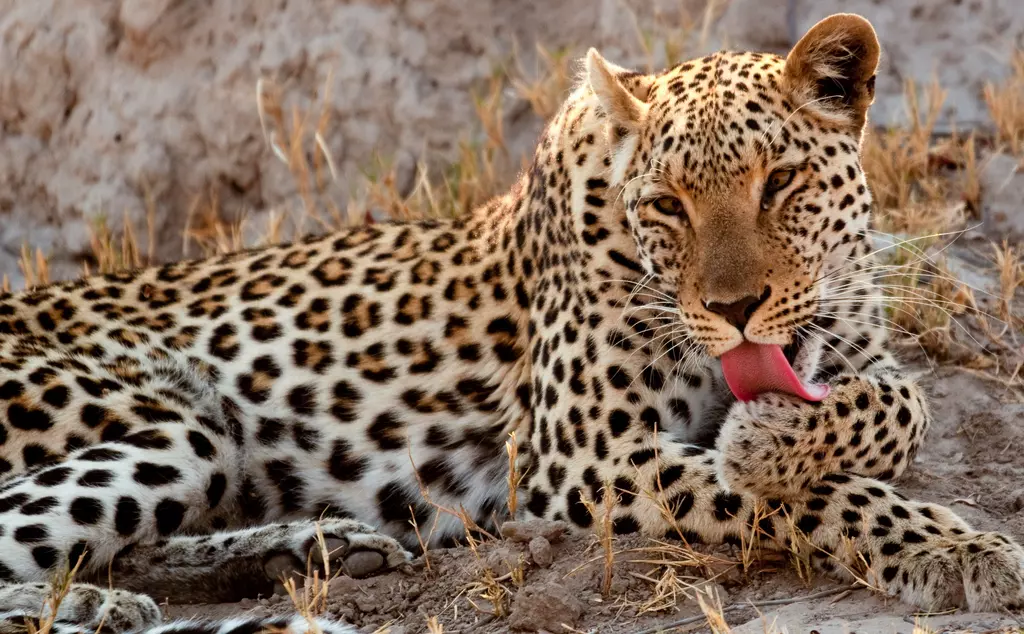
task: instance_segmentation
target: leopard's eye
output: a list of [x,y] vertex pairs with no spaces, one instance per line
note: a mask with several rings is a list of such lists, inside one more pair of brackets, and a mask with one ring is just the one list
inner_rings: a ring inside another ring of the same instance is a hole
[[793,180],[795,173],[795,169],[784,169],[778,170],[771,173],[768,178],[765,185],[765,192],[768,194],[773,194],[787,187]]
[[683,206],[681,201],[674,197],[666,196],[657,199],[652,203],[656,210],[663,214],[677,216],[683,214]]
[[768,210],[772,205],[775,194],[784,189],[791,183],[795,175],[795,169],[781,169],[773,172],[769,175],[765,183],[762,195],[761,204],[762,210]]

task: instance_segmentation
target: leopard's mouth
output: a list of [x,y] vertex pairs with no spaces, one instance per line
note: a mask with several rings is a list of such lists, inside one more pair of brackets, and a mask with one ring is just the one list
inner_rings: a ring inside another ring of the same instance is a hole
[[798,354],[802,344],[802,340],[798,337],[791,343],[783,347],[783,353],[787,361],[792,365],[795,361],[797,354]]
[[783,353],[787,361],[792,365],[795,363],[797,357],[807,341],[810,337],[809,333],[806,326],[798,326],[795,330],[793,337],[793,341],[789,344],[783,347]]

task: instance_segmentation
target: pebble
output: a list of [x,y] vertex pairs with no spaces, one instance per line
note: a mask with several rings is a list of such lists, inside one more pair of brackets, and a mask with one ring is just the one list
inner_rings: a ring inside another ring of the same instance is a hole
[[563,584],[548,582],[525,587],[518,592],[512,606],[508,623],[512,630],[560,632],[565,632],[565,624],[572,628],[583,615],[583,605]]
[[1016,492],[1011,503],[1011,509],[1015,512],[1019,512],[1024,510],[1024,489],[1023,489]]
[[405,594],[405,598],[411,600],[418,599],[422,595],[423,591],[422,587],[418,585],[412,585],[406,590]]
[[544,536],[537,535],[528,543],[528,549],[534,563],[543,568],[549,567],[553,561],[553,556],[551,544]]

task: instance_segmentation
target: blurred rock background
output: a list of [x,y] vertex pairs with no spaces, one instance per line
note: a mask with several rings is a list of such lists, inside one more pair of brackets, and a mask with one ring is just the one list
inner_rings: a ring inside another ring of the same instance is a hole
[[[819,18],[838,11],[859,12],[874,22],[885,49],[873,121],[885,125],[905,124],[904,83],[938,81],[948,92],[936,130],[984,129],[992,124],[982,94],[984,83],[1006,77],[1012,52],[1024,47],[1024,2],[1013,0],[569,0],[1,0],[0,9],[0,268],[17,288],[25,281],[18,263],[25,244],[47,256],[51,278],[72,277],[91,261],[97,226],[119,229],[126,221],[139,229],[140,246],[160,261],[183,256],[183,233],[206,222],[208,213],[229,217],[247,216],[258,232],[274,219],[302,215],[301,188],[265,140],[257,106],[257,85],[272,86],[282,95],[283,119],[290,122],[292,105],[322,121],[320,150],[331,159],[335,175],[323,189],[342,209],[378,159],[387,159],[396,189],[405,193],[414,186],[419,160],[438,167],[457,159],[460,139],[483,136],[477,119],[480,99],[498,76],[528,78],[543,70],[537,44],[556,55],[578,56],[593,44],[618,63],[644,69],[723,47],[785,52]],[[531,148],[540,125],[536,106],[508,83],[500,85],[503,144],[514,157]],[[1010,165],[991,179],[1002,184],[1017,171]],[[290,231],[316,230],[291,219]]]

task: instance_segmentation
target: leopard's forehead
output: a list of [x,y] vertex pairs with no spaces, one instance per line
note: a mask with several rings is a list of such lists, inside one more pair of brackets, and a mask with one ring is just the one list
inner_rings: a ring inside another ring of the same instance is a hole
[[732,186],[736,180],[753,170],[768,169],[783,163],[801,164],[816,147],[830,146],[830,153],[851,155],[855,159],[856,142],[849,135],[818,120],[794,103],[783,79],[785,60],[778,55],[746,52],[722,52],[678,65],[654,78],[648,95],[649,115],[646,128],[649,167],[654,171],[669,175],[683,187],[700,192],[720,192]]
[[661,73],[653,84],[652,97],[682,106],[698,106],[719,101],[730,102],[745,94],[761,92],[767,95],[780,90],[780,76],[785,63],[783,58],[773,54],[723,51],[700,59],[681,63]]

